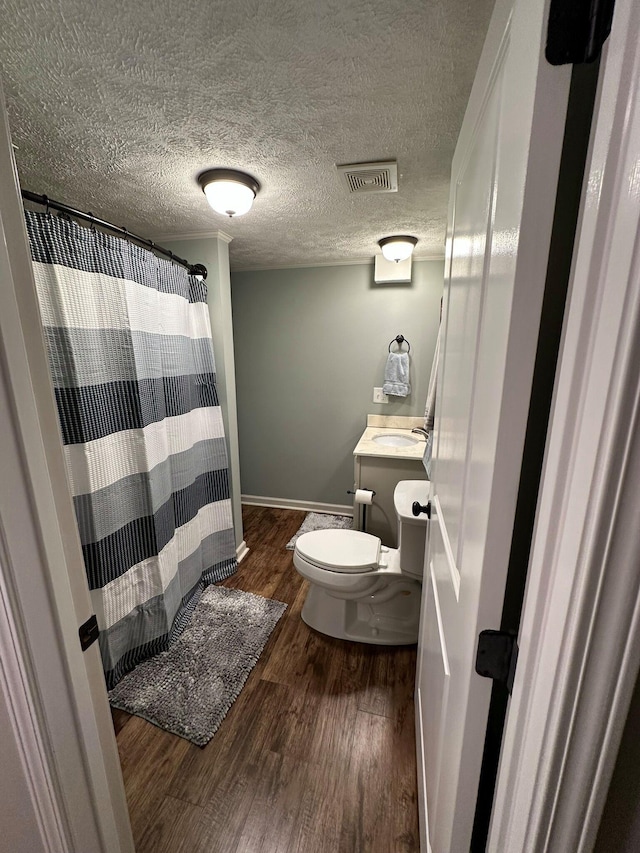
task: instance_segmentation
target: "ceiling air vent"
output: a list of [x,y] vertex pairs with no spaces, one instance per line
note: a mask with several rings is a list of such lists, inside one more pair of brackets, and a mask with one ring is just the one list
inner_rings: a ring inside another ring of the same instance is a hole
[[344,177],[349,194],[380,193],[397,192],[398,188],[397,179],[397,161],[384,161],[373,163],[348,164],[337,166],[338,172]]

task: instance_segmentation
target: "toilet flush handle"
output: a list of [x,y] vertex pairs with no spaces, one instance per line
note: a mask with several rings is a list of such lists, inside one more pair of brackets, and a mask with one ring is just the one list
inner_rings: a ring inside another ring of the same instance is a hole
[[421,512],[426,514],[428,519],[432,518],[431,517],[431,504],[430,500],[426,505],[421,505],[418,501],[414,501],[412,505],[412,512],[415,517],[419,516]]

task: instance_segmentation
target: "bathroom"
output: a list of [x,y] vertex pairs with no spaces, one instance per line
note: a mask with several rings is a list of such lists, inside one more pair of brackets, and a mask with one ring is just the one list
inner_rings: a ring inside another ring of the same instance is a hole
[[[0,150],[1,208],[0,270],[8,285],[2,293],[3,429],[13,507],[3,491],[2,522],[11,563],[41,567],[41,585],[13,572],[2,602],[20,601],[20,609],[7,607],[2,649],[26,648],[24,661],[16,656],[11,722],[21,732],[36,797],[17,782],[2,795],[20,819],[8,821],[12,850],[40,850],[29,838],[48,838],[50,850],[131,851],[130,821],[137,850],[346,850],[366,853],[426,849],[426,792],[438,772],[447,785],[445,751],[456,752],[443,716],[465,704],[447,696],[436,667],[423,682],[433,661],[424,649],[456,647],[455,617],[433,609],[443,577],[459,600],[461,545],[444,488],[433,504],[433,595],[425,584],[424,644],[393,647],[345,642],[309,629],[301,615],[307,590],[285,546],[309,512],[350,513],[354,485],[354,450],[371,416],[422,419],[429,390],[445,282],[445,234],[452,159],[458,135],[468,143],[474,111],[480,107],[489,66],[478,62],[493,3],[365,4],[295,6],[220,3],[214,11],[198,2],[178,14],[169,0],[158,9],[113,4],[91,14],[76,0],[34,5],[10,1],[4,10],[0,49],[0,75],[7,107]],[[229,469],[229,506],[238,570],[223,580],[225,590],[252,592],[288,606],[272,640],[210,745],[203,750],[113,706],[128,813],[85,590],[69,570],[79,551],[37,313],[15,189],[10,139],[22,186],[125,227],[206,268],[216,377]],[[473,338],[484,302],[459,303],[461,288],[449,288],[443,312],[451,321],[447,350],[461,396],[449,426],[472,421],[476,378],[482,430],[497,430],[499,384],[487,379],[482,338]],[[259,180],[253,209],[232,221],[212,213],[197,183],[200,170],[219,166],[249,171]],[[398,193],[349,195],[336,165],[393,159],[398,163]],[[485,453],[469,463],[461,480],[471,510],[498,515],[500,494],[516,495],[518,482],[505,478],[490,492]],[[417,236],[409,279],[378,281],[374,266],[380,239],[395,233]],[[408,353],[410,394],[374,403],[374,390],[383,386],[388,355],[397,348]],[[504,375],[511,388],[525,388],[536,344],[525,322]],[[525,434],[525,392],[509,410],[500,459],[520,460],[513,438]],[[562,133],[546,134],[546,156],[535,161],[542,196],[552,198],[553,156],[560,157]],[[474,278],[460,259],[481,251],[485,220],[456,235],[463,253],[449,254],[461,277]],[[455,824],[444,798],[433,831],[471,833],[473,806]],[[525,67],[531,28],[523,25],[525,4],[516,1],[514,39]],[[498,3],[489,41],[506,25],[507,1]],[[547,261],[543,226],[528,271]],[[476,432],[450,449],[474,457]],[[453,157],[454,186],[462,185],[463,156]],[[501,355],[502,328],[496,328],[487,351]],[[488,707],[490,681],[478,678],[479,689]],[[438,754],[425,771],[425,743]],[[30,819],[29,802],[38,804],[40,819]],[[187,49],[194,31],[207,37]],[[478,169],[477,189],[491,169]],[[461,622],[459,636],[476,630]],[[420,459],[415,475],[426,483]],[[523,94],[518,109],[532,105]]]
[[[438,329],[443,286],[448,158],[456,136],[490,12],[489,2],[479,5],[459,65],[459,87],[439,121],[438,176],[425,181],[419,162],[424,136],[390,115],[384,119],[385,144],[364,142],[380,119],[370,112],[382,78],[405,86],[412,111],[425,100],[414,95],[437,63],[434,55],[421,66],[422,42],[416,33],[410,40],[415,63],[397,68],[396,32],[375,59],[363,43],[355,52],[361,68],[372,67],[370,81],[354,80],[352,90],[360,97],[369,90],[358,121],[353,113],[338,143],[326,115],[316,119],[326,150],[320,155],[320,136],[312,152],[303,137],[289,150],[287,111],[294,110],[296,123],[311,122],[312,115],[294,96],[282,111],[277,86],[292,83],[276,79],[265,87],[264,102],[244,110],[257,138],[279,133],[281,142],[262,152],[248,132],[219,146],[203,138],[204,91],[192,93],[181,160],[175,157],[171,205],[146,207],[139,194],[159,181],[158,162],[166,169],[167,132],[154,115],[156,158],[148,150],[147,125],[137,112],[136,72],[170,76],[173,66],[158,68],[151,44],[156,28],[139,12],[133,12],[128,30],[142,29],[143,48],[139,59],[123,20],[115,20],[111,40],[99,51],[91,19],[72,6],[49,14],[54,38],[42,10],[27,24],[25,7],[7,10],[8,27],[0,47],[11,131],[22,188],[83,209],[151,239],[183,258],[207,266],[217,383],[226,434],[239,571],[226,582],[290,604],[287,619],[303,630],[292,584],[291,554],[283,548],[308,511],[351,512],[355,449],[370,414],[423,418]],[[327,697],[315,697],[336,721],[313,749],[323,751],[343,713],[360,719],[359,736],[378,737],[386,763],[405,755],[397,799],[409,799],[392,837],[405,834],[416,850],[418,841],[412,699],[415,647],[361,651],[344,663],[355,682],[338,689],[335,706],[330,703],[343,653],[336,641],[315,639],[294,664],[312,667],[329,651]],[[229,785],[245,779],[240,753],[208,797],[194,788],[208,766],[175,737],[161,737],[155,728],[136,719],[119,726],[118,739],[137,849],[169,849],[176,832],[168,824],[198,817],[216,827],[234,801]],[[49,88],[67,87],[65,65],[84,68],[81,35],[97,52],[86,72],[98,83],[103,116],[92,118],[95,102],[91,85],[78,84],[75,99],[56,103],[55,133],[72,137],[63,174],[54,167],[48,180],[34,131],[46,141],[49,131],[37,107]],[[327,46],[336,43],[349,63],[356,42],[341,44],[339,26],[352,33],[363,26],[361,3],[332,20],[329,9],[305,22],[262,11],[249,38],[271,40],[271,51],[281,54],[274,40],[283,27],[297,33],[309,49],[320,31]],[[232,221],[212,212],[195,178],[198,171],[216,164],[244,168],[262,182],[251,212]],[[255,693],[242,693],[228,719],[228,742],[218,738],[223,753],[235,736],[236,719],[260,716],[254,736],[288,707],[286,684],[293,676],[273,658]],[[400,192],[349,198],[335,163],[396,159],[396,147],[407,152],[398,158]],[[373,267],[380,237],[407,231],[419,237],[408,280],[376,282]],[[374,404],[373,389],[382,386],[389,347],[399,333],[409,348],[411,393]],[[393,844],[383,823],[363,837],[356,821],[360,811],[375,810],[378,787],[370,783],[363,802],[355,800],[345,820],[343,843],[383,850]],[[215,127],[233,125],[246,83],[236,84],[232,67],[217,92]],[[284,750],[273,744],[264,759],[276,781],[303,748],[304,738]],[[259,811],[261,788],[257,787],[246,801],[255,802],[238,839],[220,837],[221,850],[244,849],[244,836]],[[344,756],[342,791],[374,760],[356,749],[351,760]],[[193,78],[197,65],[210,65],[219,78],[225,57],[184,55],[184,80]],[[271,503],[292,526],[275,552]],[[392,11],[380,3],[366,26],[371,36]],[[404,721],[398,748],[385,745],[389,737],[401,705]],[[81,116],[100,125],[99,134],[82,142]],[[241,521],[252,510],[264,513],[260,527]],[[406,8],[396,22],[406,36],[412,16]],[[114,172],[108,162],[116,146],[124,155]],[[332,763],[326,754],[323,784],[332,784]],[[182,116],[187,102],[163,106]],[[108,182],[90,165],[93,157],[108,174]],[[236,12],[228,23],[230,31],[243,27]],[[128,81],[131,99],[114,95]],[[271,578],[264,579],[266,557],[272,556]],[[162,37],[167,50],[177,42],[169,32]],[[109,115],[114,109],[120,115],[111,132]],[[289,158],[294,179],[283,172],[285,158]],[[257,127],[259,113],[266,111],[265,128]],[[177,769],[188,781],[168,780]],[[403,138],[414,135],[411,156]],[[395,683],[398,700],[384,693]],[[304,81],[311,99],[316,82]],[[337,807],[333,819],[338,826],[343,806]],[[77,35],[60,44],[71,27]],[[295,719],[297,697],[287,714]],[[415,476],[425,478],[419,459]],[[294,651],[303,640],[290,637]],[[285,768],[273,758],[283,753]],[[342,106],[334,119],[342,125]],[[397,94],[388,92],[390,108]]]

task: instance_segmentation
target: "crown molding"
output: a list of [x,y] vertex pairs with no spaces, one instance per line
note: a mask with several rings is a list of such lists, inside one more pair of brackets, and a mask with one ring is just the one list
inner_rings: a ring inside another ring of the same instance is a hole
[[183,233],[164,234],[157,237],[155,242],[166,241],[184,241],[202,239],[220,239],[229,244],[234,238],[226,232],[219,230],[214,231]]
[[348,265],[373,265],[373,257],[359,258],[354,259],[307,263],[274,264],[270,265],[243,266],[233,267],[232,272],[244,272],[265,271],[287,269],[303,269],[321,267],[328,267]]
[[[232,266],[231,272],[252,272],[291,269],[302,269],[339,266],[348,265],[362,265],[373,266],[374,261],[372,256],[369,257],[352,259],[310,263],[296,263],[276,265],[236,266]],[[434,255],[413,256],[413,262],[416,263],[423,261],[444,261],[444,254]]]
[[435,254],[429,254],[419,255],[413,254],[412,256],[413,262],[430,261],[445,261],[445,252]]

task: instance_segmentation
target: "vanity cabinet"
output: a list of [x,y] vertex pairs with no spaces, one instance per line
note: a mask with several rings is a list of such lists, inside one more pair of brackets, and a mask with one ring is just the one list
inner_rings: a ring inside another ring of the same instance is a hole
[[[421,442],[419,448],[413,449],[411,458],[402,457],[399,447],[391,457],[375,451],[357,453],[360,443],[354,452],[354,491],[359,488],[372,490],[376,492],[372,505],[354,504],[354,527],[379,537],[384,545],[397,548],[397,522],[393,500],[395,487],[400,480],[427,480],[421,453],[424,449],[424,442]],[[362,524],[366,514],[366,525]]]

